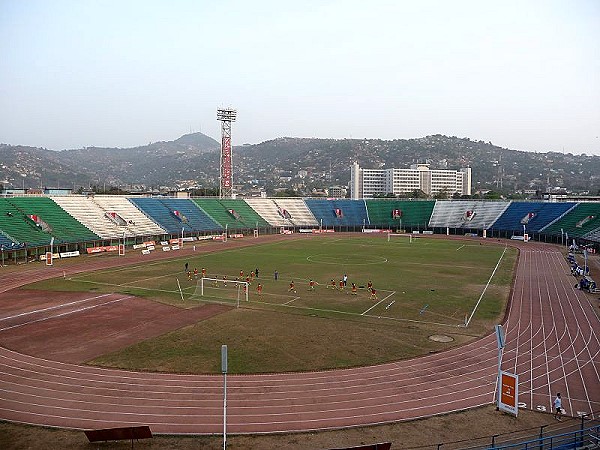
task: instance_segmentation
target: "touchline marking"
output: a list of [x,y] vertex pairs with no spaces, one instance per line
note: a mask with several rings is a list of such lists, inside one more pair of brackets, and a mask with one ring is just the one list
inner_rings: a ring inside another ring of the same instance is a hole
[[90,306],[71,311],[52,316],[31,321],[23,323],[0,329],[0,331],[4,331],[16,328],[35,323],[44,321],[69,315],[98,307],[107,305],[125,300],[134,297],[132,296],[129,296],[114,300],[97,305]]
[[463,248],[464,247],[466,246],[464,245],[462,245],[455,250],[457,251]]
[[396,300],[395,299],[387,305],[385,309],[387,310],[388,309],[394,304]]
[[295,297],[293,298],[287,302],[283,303],[283,305],[288,305],[295,301],[296,300],[300,299],[300,297]]
[[360,314],[364,316],[366,314],[380,304],[396,293],[396,291],[392,291],[390,294],[383,298],[378,302],[372,306],[362,313]]
[[104,294],[84,299],[67,303],[45,308],[31,311],[18,314],[11,316],[0,318],[0,321],[2,321],[29,315],[47,311],[64,307],[100,298],[111,295],[112,294],[108,294]]

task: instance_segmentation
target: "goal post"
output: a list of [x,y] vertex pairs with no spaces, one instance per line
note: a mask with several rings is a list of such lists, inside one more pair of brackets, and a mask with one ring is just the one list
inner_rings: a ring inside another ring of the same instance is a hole
[[387,234],[387,241],[390,242],[393,236],[394,237],[402,237],[407,238],[409,239],[409,243],[411,243],[413,242],[413,238],[412,234],[408,233],[391,233],[391,232]]
[[201,277],[198,281],[193,297],[200,297],[207,301],[213,301],[230,303],[235,302],[237,308],[240,304],[240,300],[248,302],[249,298],[249,283],[245,281],[240,281],[207,277]]

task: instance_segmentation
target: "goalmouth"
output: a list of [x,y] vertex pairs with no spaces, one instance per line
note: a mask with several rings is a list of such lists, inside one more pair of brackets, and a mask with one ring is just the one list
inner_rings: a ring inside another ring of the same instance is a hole
[[390,242],[393,236],[394,237],[402,237],[407,238],[409,239],[409,243],[412,243],[413,239],[413,238],[412,234],[408,233],[388,233],[387,236],[387,241]]
[[240,300],[248,301],[249,282],[242,281],[204,277],[197,282],[192,298],[199,297],[205,301],[223,303],[235,303],[239,309],[240,304]]

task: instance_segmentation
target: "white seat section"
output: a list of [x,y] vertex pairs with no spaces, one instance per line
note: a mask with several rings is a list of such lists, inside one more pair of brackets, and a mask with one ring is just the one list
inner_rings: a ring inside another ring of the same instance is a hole
[[429,222],[430,227],[470,228],[478,229],[489,228],[492,224],[505,210],[510,204],[510,202],[496,202],[466,201],[463,200],[459,201],[436,201],[431,218]]
[[123,227],[116,224],[105,215],[105,211],[92,201],[92,197],[70,195],[72,196],[54,196],[50,198],[77,220],[102,238],[109,239],[123,237]]
[[275,199],[274,201],[276,205],[285,210],[291,215],[291,221],[296,225],[318,226],[318,222],[303,200],[300,198],[293,199],[287,198],[285,199]]
[[127,235],[146,236],[144,235],[152,236],[168,233],[153,221],[125,197],[119,196],[102,196],[98,195],[93,198],[95,203],[106,212],[115,212],[127,222]]
[[271,199],[259,198],[248,198],[243,200],[265,220],[272,226],[294,226],[294,224],[289,220],[285,218],[280,214],[277,204]]
[[465,224],[465,227],[479,229],[488,229],[504,212],[509,206],[511,202],[509,201],[487,201],[483,202],[476,202],[472,210],[475,214],[475,217],[469,222]]

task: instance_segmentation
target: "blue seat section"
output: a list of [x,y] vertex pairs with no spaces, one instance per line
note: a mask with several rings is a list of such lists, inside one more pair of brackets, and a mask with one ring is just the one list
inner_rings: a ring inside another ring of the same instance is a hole
[[182,229],[187,233],[212,231],[221,232],[223,228],[190,200],[186,199],[158,198],[130,198],[131,202],[170,234],[180,234]]
[[[306,204],[313,214],[320,225],[321,221],[323,226],[362,226],[364,223],[369,224],[366,206],[364,200],[337,199],[333,200],[321,199],[305,199]],[[341,216],[336,216],[336,210],[341,210]]]
[[12,241],[12,240],[0,233],[0,247],[2,247],[6,249],[9,249],[15,245],[16,243]]
[[[525,224],[526,230],[530,232],[537,232],[563,215],[577,204],[572,202],[558,203],[536,202],[517,202],[513,201],[500,217],[496,220],[490,228],[503,231],[522,231]],[[532,213],[533,217],[526,219]]]

